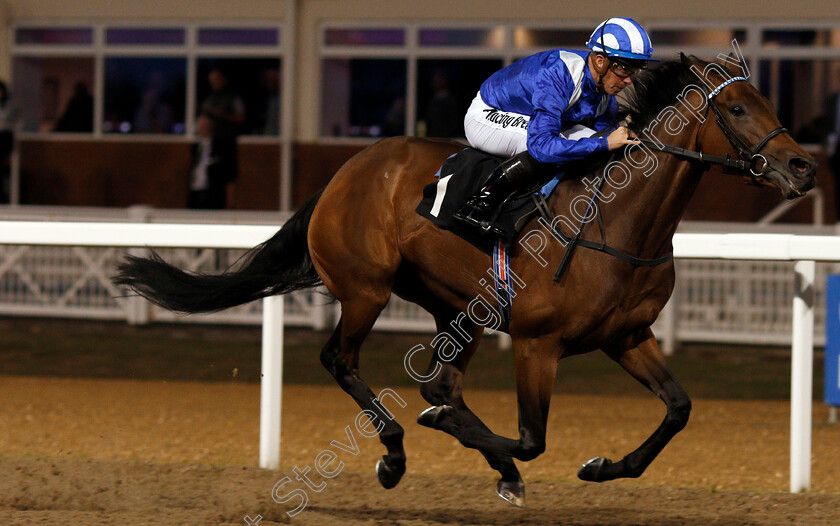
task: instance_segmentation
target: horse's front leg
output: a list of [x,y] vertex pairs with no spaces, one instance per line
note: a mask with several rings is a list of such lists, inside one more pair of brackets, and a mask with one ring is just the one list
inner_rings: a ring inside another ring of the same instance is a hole
[[[493,433],[466,407],[461,396],[462,371],[451,365],[441,369],[436,382],[431,382],[421,390],[425,398],[437,406],[423,412],[417,422],[454,435],[464,446],[480,450],[492,467],[500,472],[502,476],[497,488],[499,495],[508,502],[521,507],[524,503],[525,487],[512,459],[527,461],[534,459],[545,450],[547,417],[560,351],[549,342],[544,342],[538,339],[518,340],[514,338],[517,390],[519,414],[519,439],[508,438]],[[434,359],[430,367],[435,368]]]
[[649,328],[603,351],[617,362],[631,375],[662,399],[667,407],[667,413],[663,421],[652,435],[638,448],[617,462],[601,457],[593,458],[582,466],[578,473],[579,478],[586,481],[601,482],[618,478],[634,478],[639,477],[670,440],[687,424],[691,407],[691,403],[689,397],[668,369],[659,346]]

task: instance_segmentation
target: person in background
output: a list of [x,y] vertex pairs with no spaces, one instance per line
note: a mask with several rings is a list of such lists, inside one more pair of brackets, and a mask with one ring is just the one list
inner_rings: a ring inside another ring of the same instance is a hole
[[281,126],[280,121],[280,90],[281,84],[280,71],[277,69],[266,69],[262,75],[262,81],[263,87],[267,95],[267,101],[264,122],[262,128],[262,135],[279,135]]
[[11,170],[11,157],[14,150],[14,134],[17,129],[19,121],[18,115],[18,110],[11,99],[6,82],[0,81],[0,204],[10,203],[10,190],[11,182],[10,178]]
[[236,178],[238,162],[237,157],[238,150],[237,143],[237,138],[246,119],[246,112],[244,102],[230,86],[227,75],[220,68],[213,68],[208,75],[208,82],[211,92],[202,102],[199,114],[210,120],[210,128],[215,150],[224,155],[225,168],[228,178],[228,182]]
[[215,68],[208,73],[208,81],[211,92],[202,102],[199,113],[207,116],[213,121],[214,137],[235,140],[246,120],[245,106],[242,100],[229,85],[228,77],[222,70]]
[[87,85],[83,82],[77,82],[74,87],[74,95],[68,102],[64,112],[58,121],[54,129],[57,132],[93,132],[93,121],[94,103],[93,98],[90,94]]
[[154,88],[149,88],[142,94],[141,103],[136,112],[133,121],[133,131],[137,133],[157,133],[161,134],[172,133],[175,122],[172,110],[169,105],[162,101],[159,92]]
[[197,139],[192,148],[192,159],[190,173],[190,182],[188,202],[188,207],[192,209],[226,209],[226,197],[228,184],[236,178],[236,143],[228,140],[217,138],[214,133],[214,122],[209,116],[201,114],[196,120],[196,133]]
[[[405,119],[406,103],[404,98],[396,98],[393,102],[386,114],[379,134],[383,137],[405,135]],[[376,137],[376,132],[371,134]]]
[[425,109],[426,137],[435,137],[453,138],[463,136],[463,121],[454,117],[463,114],[463,110],[454,95],[450,92],[448,79],[442,71],[436,71],[431,79],[432,96]]

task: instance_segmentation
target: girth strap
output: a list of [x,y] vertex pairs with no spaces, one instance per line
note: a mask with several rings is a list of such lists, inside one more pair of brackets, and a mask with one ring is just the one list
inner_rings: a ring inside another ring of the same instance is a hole
[[[561,239],[567,248],[554,276],[553,280],[557,282],[565,271],[577,246],[602,252],[635,266],[656,266],[667,262],[673,259],[673,252],[671,251],[658,258],[652,259],[639,258],[607,245],[600,208],[598,208],[597,217],[602,242],[598,243],[579,238],[584,226],[583,221],[574,236],[568,236],[559,229],[552,228],[552,233]],[[548,225],[552,225],[552,219],[545,198],[537,192],[533,197],[536,202],[538,212]],[[593,195],[590,207],[597,196]]]

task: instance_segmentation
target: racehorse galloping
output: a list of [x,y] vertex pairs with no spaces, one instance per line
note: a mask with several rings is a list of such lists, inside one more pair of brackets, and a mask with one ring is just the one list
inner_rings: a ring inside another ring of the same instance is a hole
[[[509,332],[513,341],[519,417],[519,438],[496,436],[465,404],[461,395],[463,376],[485,328],[463,315],[470,301],[482,294],[490,258],[457,236],[438,229],[415,212],[424,186],[430,183],[444,160],[464,146],[456,143],[397,137],[379,142],[349,159],[323,191],[298,210],[276,235],[250,252],[248,261],[239,270],[211,276],[186,273],[157,258],[128,258],[115,280],[167,309],[188,313],[220,310],[262,297],[324,284],[341,304],[341,320],[321,353],[321,362],[359,405],[385,423],[379,435],[388,452],[375,467],[383,487],[395,487],[405,470],[402,427],[385,414],[359,372],[359,349],[393,292],[431,312],[442,335],[457,323],[470,341],[449,362],[436,353],[428,369],[438,374],[420,386],[422,395],[432,406],[417,418],[421,424],[448,432],[468,447],[478,449],[501,475],[497,492],[514,505],[524,504],[524,484],[513,460],[529,461],[544,452],[549,405],[559,359],[600,349],[663,400],[668,408],[663,422],[643,444],[616,463],[603,457],[590,460],[578,472],[580,479],[599,482],[624,477],[638,477],[677,432],[688,423],[690,399],[668,369],[650,327],[672,293],[675,278],[673,261],[644,267],[599,251],[578,248],[559,280],[553,280],[554,269],[564,256],[565,247],[550,234],[539,254],[518,244],[511,253],[511,267],[526,286],[513,301]],[[816,163],[780,126],[771,103],[746,81],[725,82],[736,72],[685,56],[638,75],[627,109],[633,129],[668,151],[631,146],[619,172],[604,172],[605,164],[561,183],[548,202],[552,215],[569,217],[570,207],[579,195],[599,209],[601,227],[583,223],[580,240],[601,242],[601,230],[612,247],[637,258],[654,259],[669,253],[678,222],[708,163],[722,163],[727,171],[748,176],[754,183],[777,186],[786,198],[799,197],[814,186]],[[549,231],[534,219],[523,231]],[[601,183],[597,202],[591,189]],[[702,80],[690,67],[706,74]]]

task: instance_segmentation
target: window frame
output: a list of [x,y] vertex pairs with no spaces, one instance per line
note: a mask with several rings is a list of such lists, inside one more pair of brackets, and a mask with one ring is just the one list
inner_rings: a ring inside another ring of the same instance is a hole
[[[317,118],[317,142],[325,144],[369,144],[378,140],[374,138],[325,136],[321,132],[321,104],[324,86],[322,61],[329,58],[401,58],[407,60],[406,99],[406,134],[416,129],[417,63],[418,59],[501,59],[504,67],[517,59],[556,46],[536,46],[516,48],[515,43],[515,31],[522,29],[581,30],[595,28],[601,21],[593,19],[542,21],[457,21],[419,22],[400,20],[332,20],[323,20],[318,27],[317,44],[318,64],[317,73],[318,95],[316,112]],[[763,32],[769,30],[837,30],[840,25],[837,20],[784,22],[741,19],[677,20],[662,20],[641,21],[647,31],[663,30],[677,31],[714,29],[745,32],[744,41],[737,42],[750,68],[750,83],[760,87],[762,76],[770,74],[761,64],[766,60],[840,60],[840,47],[786,46],[773,47],[764,45]],[[478,29],[503,31],[503,47],[475,46],[420,46],[419,41],[420,29]],[[328,29],[362,30],[367,29],[401,29],[406,32],[405,45],[383,46],[326,45],[326,33]],[[715,45],[658,45],[654,42],[655,53],[660,58],[669,59],[682,52],[710,59],[721,53],[728,54],[732,51],[731,43],[725,46]],[[571,48],[585,49],[584,42]]]
[[[94,115],[93,132],[66,133],[25,131],[19,134],[21,139],[79,140],[153,142],[186,142],[194,140],[198,81],[197,76],[198,60],[209,58],[232,58],[241,59],[264,58],[277,59],[282,70],[286,61],[288,47],[284,20],[212,20],[190,23],[162,20],[134,20],[112,19],[105,21],[75,20],[27,19],[11,24],[10,37],[10,58],[12,65],[17,57],[35,57],[58,58],[65,57],[92,58],[94,62],[94,78],[91,93],[94,98]],[[186,60],[185,132],[181,134],[154,134],[150,133],[124,134],[103,132],[105,85],[105,59],[114,57],[178,58]],[[278,34],[278,45],[208,45],[198,45],[198,33],[200,29],[238,29],[275,29]],[[184,29],[185,43],[160,45],[140,44],[106,44],[106,30],[118,28]],[[19,29],[38,29],[69,28],[92,29],[93,43],[81,45],[49,44],[18,44],[15,39]],[[242,135],[239,140],[246,143],[273,143],[285,141],[282,126],[277,135]],[[14,86],[13,69],[10,73],[10,83]],[[281,116],[284,110],[281,96],[280,106]]]

